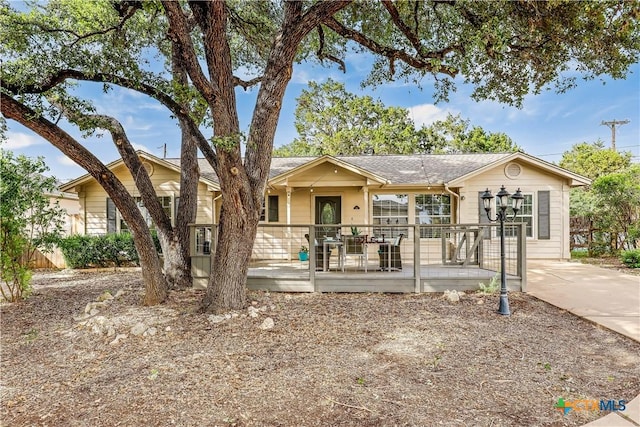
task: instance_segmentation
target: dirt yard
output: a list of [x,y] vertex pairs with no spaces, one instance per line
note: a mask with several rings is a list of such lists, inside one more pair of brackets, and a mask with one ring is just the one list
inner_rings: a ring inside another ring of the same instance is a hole
[[0,422],[2,426],[511,426],[576,426],[604,415],[598,412],[573,410],[566,415],[554,407],[558,399],[632,400],[640,391],[640,344],[520,293],[510,294],[512,317],[496,315],[496,295],[465,294],[458,303],[436,295],[250,293],[250,308],[218,317],[197,313],[201,291],[172,292],[169,302],[159,307],[140,307],[141,281],[138,273],[75,273],[66,271],[36,274],[34,295],[24,303],[1,305],[1,337]]

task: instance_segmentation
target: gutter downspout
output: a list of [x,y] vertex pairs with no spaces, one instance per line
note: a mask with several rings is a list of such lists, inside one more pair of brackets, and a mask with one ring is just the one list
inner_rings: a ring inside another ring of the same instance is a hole
[[460,214],[461,216],[460,207],[460,195],[450,190],[447,183],[444,183],[444,188],[446,192],[452,195],[456,198],[456,223],[460,225]]

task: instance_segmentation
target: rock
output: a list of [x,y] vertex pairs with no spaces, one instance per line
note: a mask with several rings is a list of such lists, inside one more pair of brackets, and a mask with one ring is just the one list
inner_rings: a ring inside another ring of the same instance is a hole
[[114,297],[114,298],[118,298],[124,295],[125,293],[126,292],[122,289],[121,289],[117,291]]
[[284,296],[285,300],[292,300],[293,298],[293,296],[289,294],[288,294]]
[[253,300],[252,302],[251,300],[251,304],[252,306],[256,306],[258,305],[258,301]]
[[91,316],[87,313],[84,313],[79,316],[72,317],[75,322],[80,322],[84,321],[90,317]]
[[452,291],[446,290],[444,294],[444,297],[450,302],[459,302],[460,300],[461,295],[455,290]]
[[275,322],[274,321],[271,317],[266,317],[268,318],[265,318],[261,325],[258,327],[263,330],[267,330],[271,329],[275,326]]
[[94,306],[92,302],[86,304],[84,312],[87,314],[89,314],[92,309],[94,308]]
[[98,314],[99,312],[99,310],[95,307],[91,309],[89,313],[92,316],[94,316]]
[[259,315],[259,311],[256,307],[252,306],[250,306],[247,311],[248,311],[249,316],[252,318],[257,318]]
[[136,336],[140,336],[143,335],[147,328],[147,327],[144,323],[140,322],[137,323],[137,324],[132,327],[130,331],[132,335]]
[[167,332],[169,332],[173,329],[169,326],[166,326],[165,331]]
[[481,305],[485,303],[483,299],[478,299],[477,301],[477,305]]
[[98,298],[97,301],[101,302],[110,300],[114,299],[113,295],[108,291],[104,291]]
[[115,339],[108,344],[112,345],[116,345],[119,344],[120,340],[127,338],[127,335],[125,334],[118,334],[115,338]]
[[157,328],[153,327],[149,327],[143,334],[143,336],[155,336],[157,333]]
[[208,318],[209,322],[214,324],[223,322],[228,319],[227,318],[225,315],[210,315]]
[[106,333],[107,337],[110,337],[116,335],[116,330],[114,326],[112,325],[108,325],[106,329],[107,329]]

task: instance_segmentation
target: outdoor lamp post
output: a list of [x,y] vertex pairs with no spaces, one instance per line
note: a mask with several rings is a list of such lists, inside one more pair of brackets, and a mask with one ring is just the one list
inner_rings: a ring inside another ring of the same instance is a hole
[[[490,221],[500,221],[500,246],[501,268],[501,287],[499,308],[498,313],[502,315],[510,315],[507,291],[506,276],[505,253],[505,239],[504,222],[509,219],[506,211],[509,206],[509,198],[510,194],[503,185],[495,197],[496,201],[496,217],[492,219],[490,214],[491,208],[491,201],[494,197],[488,188],[481,196],[487,216]],[[511,207],[513,211],[513,217],[510,219],[515,219],[517,213],[520,209],[524,198],[519,188],[511,198]]]

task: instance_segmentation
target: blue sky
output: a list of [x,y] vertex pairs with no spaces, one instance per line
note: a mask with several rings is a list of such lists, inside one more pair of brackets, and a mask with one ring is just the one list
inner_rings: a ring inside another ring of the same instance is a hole
[[[502,132],[508,135],[529,154],[557,163],[564,152],[579,142],[594,142],[600,138],[609,147],[611,140],[611,130],[602,121],[630,119],[630,123],[616,128],[616,145],[619,150],[631,151],[635,162],[640,162],[640,64],[634,64],[626,80],[598,79],[591,81],[580,80],[577,87],[565,94],[546,92],[539,95],[528,95],[521,109],[489,101],[477,102],[470,99],[471,87],[458,84],[458,90],[450,96],[450,102],[434,105],[429,82],[425,81],[422,88],[397,82],[363,90],[359,85],[369,71],[367,58],[352,58],[348,61],[346,74],[334,68],[308,64],[297,65],[286,93],[275,141],[276,147],[290,142],[297,135],[293,124],[297,98],[311,79],[320,82],[330,78],[344,83],[348,91],[361,95],[370,95],[388,105],[407,108],[417,126],[445,118],[448,113],[457,114],[490,132]],[[154,100],[128,90],[117,88],[104,95],[101,85],[82,83],[77,92],[93,100],[99,113],[112,115],[121,121],[135,146],[159,157],[163,156],[163,145],[167,143],[167,157],[179,157],[179,129],[167,110]],[[15,122],[9,121],[8,143],[3,148],[32,157],[43,156],[50,169],[49,173],[63,181],[75,178],[85,173],[52,145]],[[117,159],[118,155],[109,137],[80,139],[80,132],[70,127],[66,131],[81,140],[88,149],[106,163]],[[238,108],[242,127],[246,132],[251,117],[257,89],[246,91],[238,88]]]

